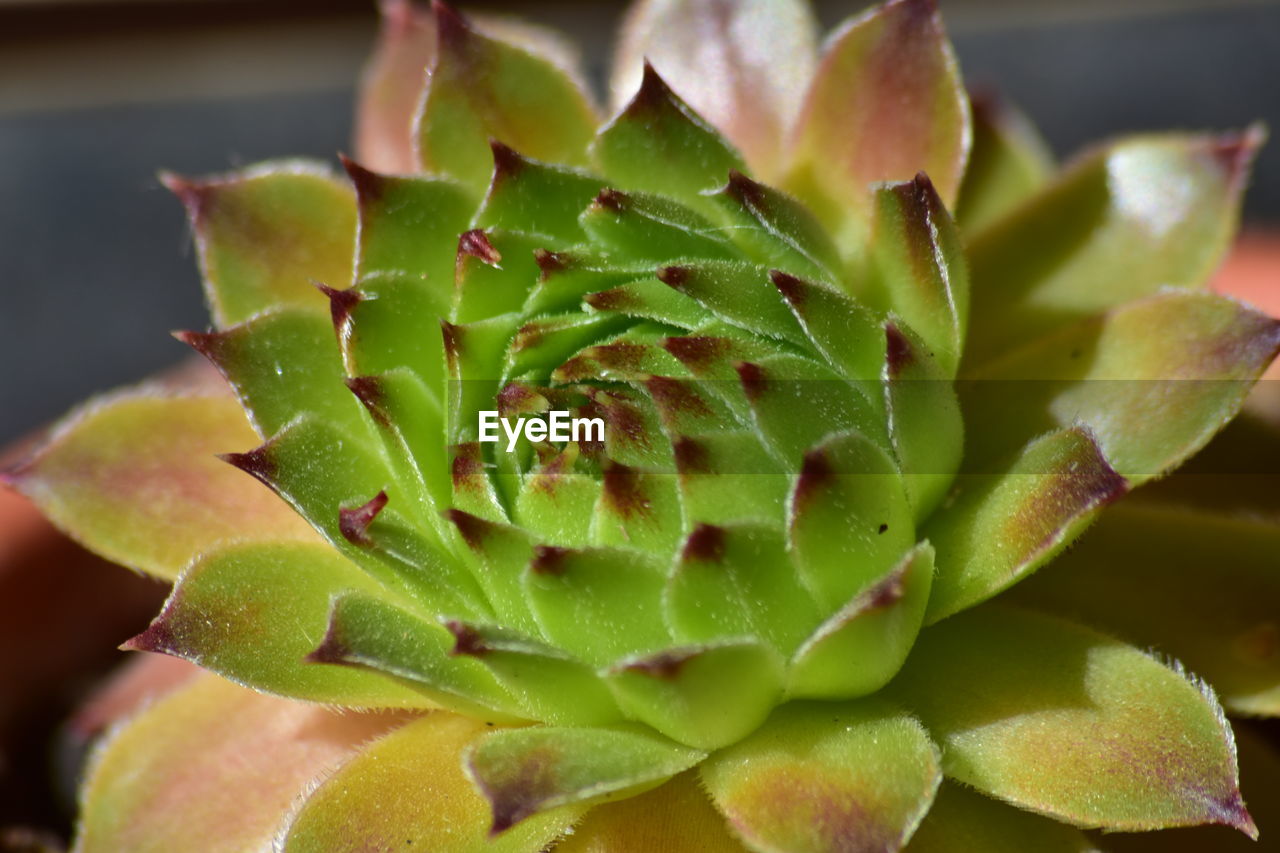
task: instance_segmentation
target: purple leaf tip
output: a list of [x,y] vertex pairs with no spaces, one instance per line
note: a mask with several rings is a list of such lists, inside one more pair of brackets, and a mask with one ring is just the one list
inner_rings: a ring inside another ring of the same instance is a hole
[[445,623],[446,629],[453,635],[455,642],[449,653],[455,656],[463,656],[480,657],[491,651],[484,641],[482,635],[473,627],[460,621],[450,620]]
[[915,352],[910,342],[894,323],[885,323],[886,347],[886,363],[891,378],[896,378],[916,360]]
[[339,530],[350,543],[362,546],[368,546],[372,544],[367,532],[370,525],[385,507],[389,499],[386,491],[382,490],[373,498],[363,505],[352,508],[339,508]]
[[341,336],[355,308],[363,299],[362,294],[354,288],[337,289],[320,282],[312,282],[315,287],[329,299],[331,319],[336,332]]
[[806,294],[806,284],[802,279],[777,269],[770,271],[769,276],[775,287],[790,304],[798,308],[804,305]]
[[618,212],[623,211],[629,203],[629,198],[626,193],[606,187],[599,191],[592,203],[593,208]]
[[460,272],[467,257],[473,257],[490,266],[497,267],[502,258],[501,253],[492,244],[483,229],[472,229],[460,235],[457,252],[457,265]]
[[702,523],[697,526],[690,534],[686,540],[682,551],[682,559],[687,562],[691,561],[702,562],[719,562],[724,559],[726,539],[726,532],[723,527]]
[[340,153],[339,158],[355,189],[361,205],[378,201],[381,197],[386,187],[386,181],[384,177],[362,166],[345,155]]
[[270,487],[274,488],[274,479],[277,472],[277,466],[272,451],[272,445],[269,441],[259,447],[244,453],[232,453],[218,454],[218,458],[249,474]]
[[691,270],[685,266],[672,265],[659,268],[656,273],[657,277],[661,282],[678,291],[682,289],[688,282],[691,275]]

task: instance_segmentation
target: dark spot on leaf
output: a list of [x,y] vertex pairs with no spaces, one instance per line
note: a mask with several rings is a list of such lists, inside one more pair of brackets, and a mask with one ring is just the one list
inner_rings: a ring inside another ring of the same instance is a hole
[[480,444],[476,442],[467,442],[452,446],[451,474],[452,484],[455,489],[476,491],[480,486],[476,478],[484,476],[484,467]]
[[678,413],[699,416],[710,416],[712,412],[703,399],[687,382],[674,378],[654,375],[648,378],[645,383],[651,397],[661,413],[665,415],[672,415]]
[[460,621],[450,620],[445,623],[445,627],[454,636],[455,642],[450,651],[450,655],[461,656],[481,657],[492,650],[485,644],[482,635],[475,628]]
[[567,268],[570,258],[568,254],[539,248],[533,251],[534,259],[541,272],[540,280],[544,281],[551,275]]
[[759,210],[764,206],[767,198],[764,187],[735,169],[730,169],[725,192],[731,197],[737,200],[745,206]]
[[357,508],[339,508],[339,530],[346,539],[353,544],[364,546],[370,546],[372,542],[367,534],[369,526],[387,504],[388,498],[386,491],[382,490],[373,498]]
[[606,187],[601,189],[592,202],[592,207],[601,210],[606,210],[614,212],[622,212],[629,206],[630,200],[626,193]]
[[556,576],[564,573],[566,560],[571,552],[569,549],[556,546],[544,545],[537,545],[534,549],[533,557],[529,565],[529,569],[536,574]]
[[454,508],[449,508],[442,513],[445,518],[455,525],[464,541],[474,551],[482,554],[485,550],[485,543],[492,533],[493,527],[492,523],[464,511]]
[[604,291],[588,294],[582,300],[588,305],[598,310],[605,311],[621,311],[636,306],[636,301],[634,296],[623,288],[619,287]]
[[763,370],[758,364],[742,361],[734,365],[743,389],[749,401],[755,402],[768,390],[768,381]]
[[610,460],[603,470],[603,495],[612,509],[623,518],[629,518],[650,512],[650,501],[644,488],[641,473],[636,469]]
[[465,329],[461,326],[452,324],[443,319],[440,321],[445,352],[451,370],[456,373]]
[[708,369],[717,361],[724,357],[731,347],[730,342],[724,338],[705,336],[681,336],[664,338],[661,343],[664,349],[686,366],[695,371]]
[[889,528],[888,523],[881,523],[877,529],[878,534],[884,534]]
[[821,448],[815,448],[806,452],[802,461],[801,472],[795,488],[795,507],[802,510],[815,496],[829,487],[835,476],[828,454]]
[[788,302],[798,308],[803,307],[807,297],[809,285],[801,279],[795,276],[779,270],[770,270],[770,280]]
[[690,534],[686,540],[682,552],[683,561],[714,562],[720,562],[724,558],[726,541],[726,532],[724,528],[708,524],[699,524]]
[[658,269],[656,274],[658,279],[663,283],[680,292],[688,282],[693,272],[686,266],[670,265]]
[[673,444],[673,448],[676,467],[679,474],[701,474],[710,472],[710,461],[709,454],[704,444],[691,437],[680,437]]
[[898,377],[915,362],[916,356],[911,343],[895,324],[890,322],[885,324],[886,348],[886,362],[890,377],[894,378]]

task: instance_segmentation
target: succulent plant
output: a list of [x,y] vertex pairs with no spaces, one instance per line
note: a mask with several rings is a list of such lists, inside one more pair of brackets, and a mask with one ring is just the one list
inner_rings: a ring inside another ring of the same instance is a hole
[[818,51],[808,9],[793,0],[642,0],[629,14],[613,81],[614,115],[603,122],[560,40],[532,28],[391,2],[365,88],[357,156],[340,179],[318,164],[280,161],[205,180],[165,177],[190,214],[215,326],[178,335],[216,365],[235,392],[131,390],[89,403],[8,478],[70,534],[114,561],[176,582],[162,613],[125,647],[182,657],[210,671],[156,702],[106,738],[84,784],[78,850],[474,850],[1041,851],[1094,849],[1082,827],[1129,832],[1216,823],[1257,834],[1239,789],[1235,737],[1222,711],[1265,716],[1280,712],[1278,514],[1243,516],[1241,501],[1167,480],[1134,497],[1128,492],[1179,467],[1229,423],[1280,346],[1280,323],[1203,287],[1229,243],[1259,133],[1138,135],[1097,147],[1056,172],[1031,128],[1010,108],[967,95],[932,0],[893,0],[848,21]]

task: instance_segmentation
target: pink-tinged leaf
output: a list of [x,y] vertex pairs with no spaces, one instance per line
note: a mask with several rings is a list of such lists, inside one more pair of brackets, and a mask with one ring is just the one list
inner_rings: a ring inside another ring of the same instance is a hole
[[714,749],[734,742],[756,729],[782,697],[783,661],[775,652],[756,641],[741,641],[673,648],[651,655],[622,660],[605,673],[606,680],[625,716],[653,727],[669,737],[696,748]]
[[1241,196],[1254,155],[1265,135],[1254,127],[1241,133],[1217,135],[1167,134],[1128,138],[1084,156],[1048,186],[968,241],[973,295],[969,346],[964,356],[969,373],[1015,348],[1069,324],[1166,287],[1203,288],[1224,255],[1237,224]]
[[280,695],[353,707],[433,707],[419,694],[379,675],[304,662],[328,626],[330,598],[337,591],[355,589],[378,593],[380,587],[353,564],[323,545],[274,544],[228,546],[199,559],[183,574],[161,613],[144,632],[125,643],[125,649],[163,653],[188,660],[246,686]]
[[1259,827],[1259,837],[1255,839],[1245,837],[1230,828],[1218,826],[1184,828],[1152,833],[1108,833],[1099,841],[1109,853],[1263,853],[1280,852],[1280,803],[1276,795],[1280,790],[1280,754],[1276,752],[1273,730],[1236,721],[1235,726],[1239,755],[1241,785],[1251,804],[1250,809]]
[[1049,180],[1054,168],[1053,158],[1046,143],[1026,116],[1013,105],[994,92],[983,92],[970,95],[973,120],[973,145],[956,206],[956,219],[966,234],[976,233],[1030,197]]
[[490,838],[491,815],[488,804],[464,773],[464,756],[468,749],[494,730],[485,721],[438,711],[405,726],[368,746],[315,789],[295,813],[278,848],[285,853],[363,853],[374,850],[471,851],[490,853],[529,853],[546,849],[573,825],[585,809],[575,804],[531,817],[496,838]]
[[313,280],[344,286],[351,281],[356,219],[354,196],[349,185],[335,178],[325,166],[295,160],[264,164],[220,177],[191,180],[167,173],[161,178],[185,205],[196,242],[208,300],[215,324],[220,327],[238,323],[269,307],[294,305],[320,311],[325,307],[312,286]]
[[824,622],[795,652],[788,670],[788,696],[793,698],[834,699],[867,695],[883,687],[896,673],[906,659],[922,623],[934,571],[934,550],[927,542],[917,546],[884,576],[860,592],[847,604]]
[[640,728],[531,727],[498,731],[478,741],[466,754],[466,771],[488,801],[492,815],[491,833],[497,836],[529,817],[566,805],[625,798],[652,788],[699,763],[707,754],[687,748]]
[[1032,853],[1100,853],[1083,832],[1048,818],[1015,808],[951,782],[943,783],[932,806],[906,849],[910,853]]
[[726,817],[732,830],[754,851],[802,851],[809,853],[838,853],[842,851],[889,851],[902,849],[929,808],[941,780],[938,751],[918,722],[898,711],[873,703],[794,703],[779,708],[761,728],[747,738],[713,755],[702,767],[701,774],[714,803]]
[[990,605],[923,631],[905,667],[888,690],[918,716],[942,746],[944,770],[949,777],[1012,804],[1078,826],[1133,831],[1210,823],[1232,826],[1251,836],[1257,833],[1238,790],[1235,748],[1231,730],[1209,688],[1130,646],[1071,622],[1006,606]]
[[554,62],[511,43],[486,36],[442,2],[434,5],[438,47],[416,123],[417,152],[423,168],[452,175],[478,192],[484,192],[492,172],[491,138],[529,157],[555,163],[582,164],[597,121],[594,110],[579,81]]
[[356,111],[355,146],[356,155],[361,162],[378,171],[400,174],[416,171],[418,163],[413,144],[413,118],[427,80],[426,72],[435,57],[436,37],[434,17],[416,8],[411,0],[383,0],[379,4],[381,12],[381,27],[374,53],[364,69]]
[[1280,524],[1156,505],[1122,504],[1105,512],[1096,527],[1076,546],[1013,593],[1020,602],[1081,621],[1135,643],[1172,655],[1211,683],[1230,712],[1280,717]]
[[1083,428],[1072,428],[1043,436],[1029,443],[1015,461],[1000,473],[963,475],[958,479],[959,495],[929,520],[922,531],[936,546],[938,570],[925,621],[932,623],[979,603],[1024,578],[1071,543],[1105,506],[1127,491],[1130,485],[1109,465],[1091,434]]
[[75,848],[80,853],[117,853],[125,851],[197,850],[222,853],[269,849],[284,819],[315,778],[331,772],[369,740],[405,722],[404,715],[345,713],[256,693],[207,674],[156,702],[113,734],[96,755],[83,791]]
[[594,806],[574,832],[554,848],[554,853],[685,853],[746,853],[746,849],[730,833],[723,817],[713,806],[699,784],[695,770],[677,776],[654,790],[616,802]]
[[875,305],[896,316],[925,341],[930,355],[936,359],[943,377],[955,377],[962,353],[968,321],[969,293],[968,270],[958,229],[938,196],[929,178],[923,172],[910,181],[888,185],[874,191],[872,258],[876,274],[871,299]]
[[797,0],[646,0],[632,6],[625,23],[611,78],[612,102],[620,110],[639,87],[644,60],[648,60],[691,107],[717,127],[741,150],[756,173],[767,178],[775,177],[783,167],[784,141],[816,65],[816,23],[808,4]]
[[871,212],[871,183],[906,180],[923,171],[929,175],[946,207],[954,206],[967,159],[971,136],[968,100],[934,0],[891,0],[846,23],[828,41],[796,126],[789,187],[807,201],[842,236],[845,246],[864,237]]
[[48,518],[82,544],[113,561],[172,580],[191,559],[221,541],[316,541],[316,535],[289,506],[249,477],[217,459],[215,453],[252,446],[257,439],[242,410],[230,396],[178,397],[156,395],[143,388],[93,402],[68,417],[26,463],[5,474],[5,479],[31,498]]
[[1091,429],[1108,461],[1125,477],[1139,484],[1171,470],[1201,448],[1238,413],[1255,381],[1280,351],[1280,323],[1227,298],[1207,293],[1170,290],[1130,303],[1018,350],[960,385],[969,438],[965,467],[979,470],[1026,437],[1051,428],[1082,424]]

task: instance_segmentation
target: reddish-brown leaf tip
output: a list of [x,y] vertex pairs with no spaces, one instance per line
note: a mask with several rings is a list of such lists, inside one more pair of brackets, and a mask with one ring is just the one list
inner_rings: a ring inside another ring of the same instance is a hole
[[734,368],[737,373],[742,387],[749,401],[753,402],[759,399],[768,389],[768,380],[762,367],[752,362],[741,361],[734,364]]
[[455,50],[461,47],[474,32],[468,20],[450,5],[440,0],[432,0],[431,7],[436,22],[438,47],[442,50],[451,49]]
[[118,648],[123,651],[133,651],[166,654],[178,656],[177,650],[178,646],[177,640],[168,621],[167,616],[171,609],[171,603],[167,603],[161,613],[140,633],[120,644]]
[[726,532],[724,528],[706,523],[699,523],[686,539],[681,553],[683,561],[710,562],[720,562],[724,559],[726,540]]
[[382,382],[376,377],[372,376],[346,377],[343,382],[377,422],[381,425],[386,426],[390,425],[390,419],[383,405],[385,395]]
[[644,59],[641,84],[623,114],[640,115],[657,111],[675,102],[678,98],[665,81],[649,61]]
[[675,336],[664,338],[661,342],[661,346],[681,363],[695,371],[706,368],[726,353],[730,345],[725,338],[707,336]]
[[201,332],[192,330],[179,330],[171,333],[172,337],[189,346],[215,366],[219,366],[223,355],[223,344],[226,338],[226,333],[214,331]]
[[491,523],[479,517],[455,508],[450,508],[442,512],[443,517],[454,525],[466,544],[475,552],[484,552],[485,543],[491,532],[492,527]]
[[688,662],[699,654],[698,650],[678,649],[672,649],[638,660],[633,660],[622,665],[620,670],[663,680],[673,680],[678,677],[683,668]]
[[835,472],[828,454],[825,449],[818,447],[807,451],[803,458],[800,477],[798,478],[794,493],[794,505],[796,509],[801,509],[820,492],[827,488],[835,477]]
[[534,260],[540,271],[540,281],[545,281],[550,275],[563,270],[568,266],[570,256],[566,253],[552,251],[540,248],[533,251]]
[[601,189],[590,205],[596,209],[618,212],[625,210],[630,200],[626,193],[606,187]]
[[610,506],[620,517],[627,518],[648,513],[651,509],[650,501],[643,487],[641,475],[638,469],[609,460],[603,470],[603,496]]
[[336,332],[341,336],[355,308],[363,299],[362,294],[353,287],[344,289],[337,289],[320,282],[312,281],[313,285],[329,299],[331,319]]
[[316,648],[303,657],[302,662],[307,663],[345,665],[349,664],[350,649],[341,638],[334,624],[330,622],[322,639]]
[[890,378],[896,378],[915,362],[916,354],[910,342],[894,323],[888,321],[884,327],[886,339],[886,362]]
[[485,643],[481,634],[473,627],[458,620],[449,620],[444,623],[445,627],[454,636],[454,644],[448,654],[455,656],[463,656],[480,657],[492,651]]
[[490,266],[497,267],[501,261],[502,257],[499,251],[493,245],[483,229],[472,229],[460,235],[457,252],[457,265],[460,272],[467,257],[473,257]]
[[673,450],[677,472],[682,475],[708,473],[710,469],[709,454],[704,444],[696,439],[686,436],[682,436],[673,441]]
[[386,491],[382,490],[366,503],[357,507],[339,509],[339,530],[346,539],[354,545],[369,546],[372,542],[368,535],[368,528],[373,521],[386,506],[389,499]]
[[249,474],[268,486],[274,489],[274,481],[277,471],[277,465],[274,458],[272,441],[268,441],[259,447],[243,453],[232,453],[218,454],[217,458]]
[[442,318],[440,322],[445,353],[451,369],[456,369],[458,359],[460,354],[464,330],[462,326],[452,324]]
[[174,194],[184,206],[192,223],[197,224],[208,212],[208,204],[211,199],[208,183],[192,180],[168,171],[161,171],[158,176],[160,183]]
[[745,206],[753,208],[759,208],[763,206],[765,201],[765,189],[763,185],[753,180],[736,169],[730,169],[728,175],[728,181],[722,192],[735,199]]
[[496,185],[500,180],[514,176],[526,167],[527,160],[510,147],[499,140],[491,138],[489,142],[494,164],[493,184]]
[[377,202],[382,196],[386,188],[386,178],[362,166],[344,154],[339,154],[339,159],[354,187],[361,207]]
[[545,545],[536,545],[534,549],[533,556],[529,565],[529,570],[536,574],[556,576],[563,573],[565,569],[565,562],[571,551],[564,547]]
[[807,293],[806,284],[801,278],[776,269],[769,272],[770,280],[775,287],[790,304],[798,308],[804,305]]
[[687,284],[691,275],[691,271],[689,267],[677,265],[670,265],[659,268],[656,273],[657,278],[663,283],[676,290],[679,291]]

